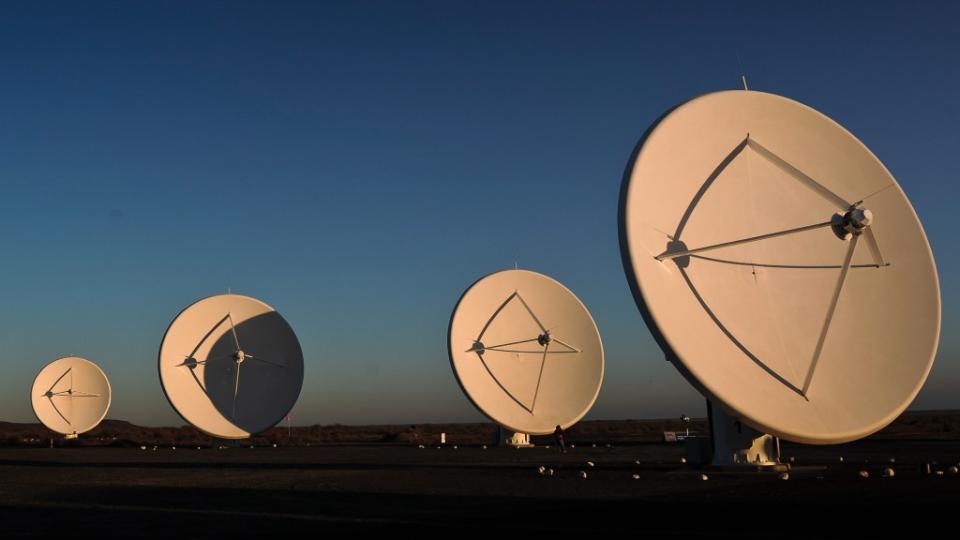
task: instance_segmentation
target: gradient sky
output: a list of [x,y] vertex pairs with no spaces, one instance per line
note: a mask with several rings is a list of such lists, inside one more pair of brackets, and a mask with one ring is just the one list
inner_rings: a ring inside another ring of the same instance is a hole
[[36,372],[54,358],[75,353],[100,363],[112,381],[115,397],[108,417],[154,425],[182,423],[161,392],[156,352],[170,320],[188,303],[228,289],[260,298],[279,310],[297,331],[306,355],[306,378],[293,423],[400,423],[483,420],[456,385],[445,350],[449,313],[465,288],[482,275],[517,264],[556,277],[579,295],[595,316],[608,354],[604,387],[588,418],[641,418],[704,414],[703,401],[665,360],[640,318],[620,265],[616,214],[619,184],[632,149],[647,126],[676,103],[707,92],[738,87],[743,70],[752,89],[778,93],[811,105],[846,126],[880,157],[902,185],[923,221],[938,263],[943,297],[943,334],[938,360],[914,408],[960,408],[957,223],[960,90],[959,3],[752,2],[560,2],[534,3],[372,2],[39,2],[5,6],[0,22],[0,277],[4,290],[0,312],[0,420],[34,421],[27,394]]

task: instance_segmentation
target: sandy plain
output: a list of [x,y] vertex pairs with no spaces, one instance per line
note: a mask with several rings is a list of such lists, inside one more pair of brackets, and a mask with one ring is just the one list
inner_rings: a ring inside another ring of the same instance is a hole
[[[447,431],[449,445],[437,445],[433,426],[358,427],[330,426],[319,429],[338,442],[302,442],[294,447],[294,430],[277,429],[249,443],[225,447],[158,441],[157,449],[111,435],[86,438],[86,445],[48,447],[17,440],[6,425],[8,446],[0,447],[0,513],[5,537],[28,537],[95,532],[102,537],[132,535],[199,538],[336,531],[360,532],[441,529],[459,533],[504,534],[525,529],[591,535],[607,530],[671,537],[806,538],[852,536],[904,527],[920,531],[955,521],[960,495],[960,475],[950,472],[960,461],[960,432],[955,431],[956,413],[912,413],[872,438],[840,446],[783,445],[783,459],[794,464],[787,481],[772,473],[742,473],[699,468],[682,462],[686,452],[682,444],[649,440],[660,428],[677,426],[673,421],[585,423],[568,435],[574,447],[562,455],[547,437],[535,448],[516,449],[482,444],[493,428],[485,424],[459,424],[460,431]],[[417,431],[418,444],[398,440],[411,431]],[[357,442],[372,433],[389,441]],[[896,476],[883,476],[889,467]]]

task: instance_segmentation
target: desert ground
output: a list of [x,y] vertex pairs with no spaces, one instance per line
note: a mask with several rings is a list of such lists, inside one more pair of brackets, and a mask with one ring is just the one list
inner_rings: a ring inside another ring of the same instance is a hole
[[[960,500],[960,475],[953,469],[960,461],[960,412],[907,413],[885,430],[869,438],[840,446],[808,446],[782,443],[783,458],[793,466],[786,480],[778,474],[706,469],[684,462],[684,444],[663,442],[663,431],[685,429],[675,420],[584,422],[568,432],[568,452],[562,455],[549,437],[536,439],[537,447],[519,449],[490,445],[497,430],[489,424],[394,426],[324,426],[277,428],[249,441],[227,445],[186,428],[145,428],[111,420],[78,441],[58,441],[50,448],[48,432],[33,424],[0,424],[0,515],[4,537],[30,537],[64,533],[77,534],[212,537],[314,532],[322,530],[370,531],[422,529],[483,530],[495,534],[525,529],[588,534],[593,531],[618,530],[669,537],[689,536],[757,538],[846,536],[898,526],[922,530],[955,520],[953,509]],[[703,432],[704,420],[694,420],[691,428]],[[447,445],[439,444],[439,433],[446,433]]]

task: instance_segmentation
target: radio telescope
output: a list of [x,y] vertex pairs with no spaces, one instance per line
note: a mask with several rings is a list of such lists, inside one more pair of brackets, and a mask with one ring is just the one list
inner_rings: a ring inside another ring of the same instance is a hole
[[478,409],[495,422],[515,433],[507,442],[519,446],[529,445],[529,435],[552,434],[557,425],[566,428],[580,420],[589,410],[598,395],[603,376],[603,349],[598,330],[588,310],[576,296],[560,283],[542,274],[525,270],[506,270],[491,274],[474,283],[461,297],[451,317],[448,335],[449,356],[454,373],[465,394]]
[[234,294],[223,294],[203,299],[189,306],[176,317],[166,332],[159,351],[159,371],[163,390],[174,409],[188,422],[209,435],[226,439],[242,439],[274,426],[288,414],[297,400],[303,382],[303,355],[298,341],[291,327],[273,308],[255,298]]
[[623,263],[635,299],[645,321],[668,358],[710,404],[715,464],[777,462],[776,437],[811,444],[840,443],[862,438],[886,426],[913,401],[930,371],[939,341],[940,295],[935,263],[921,223],[900,186],[875,155],[843,127],[812,108],[780,96],[754,91],[727,91],[705,95],[682,104],[658,120],[643,136],[627,169],[621,191],[620,236]]
[[96,427],[107,414],[111,401],[111,387],[105,374],[96,364],[83,358],[72,356],[57,359],[44,367],[36,377],[31,390],[31,401],[34,412],[40,422],[53,431],[73,438]]

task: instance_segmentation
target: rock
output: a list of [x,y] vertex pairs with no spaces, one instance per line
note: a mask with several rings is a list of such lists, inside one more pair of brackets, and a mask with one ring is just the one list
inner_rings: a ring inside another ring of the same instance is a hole
[[859,472],[859,476],[862,478],[869,478],[869,472],[865,470],[860,470]]

